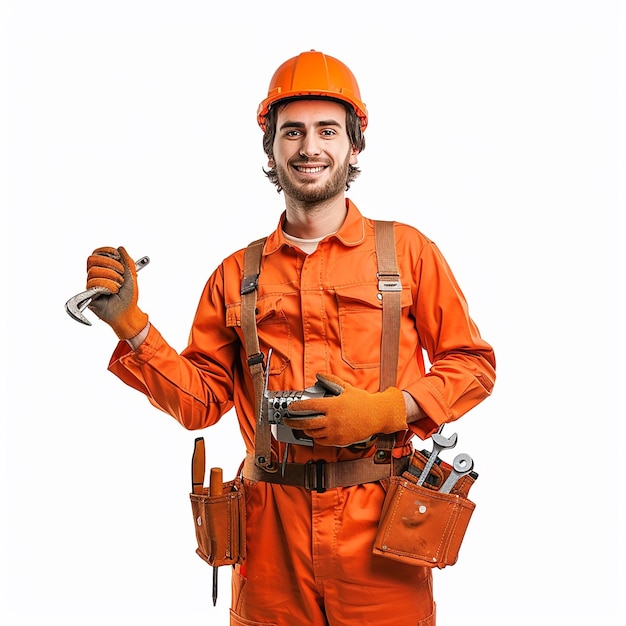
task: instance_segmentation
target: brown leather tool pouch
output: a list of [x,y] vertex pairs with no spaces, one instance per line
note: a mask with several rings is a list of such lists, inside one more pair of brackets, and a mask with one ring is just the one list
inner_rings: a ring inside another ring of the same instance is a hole
[[434,465],[426,481],[421,486],[416,483],[428,458],[423,453],[415,451],[411,460],[411,468],[400,476],[392,476],[383,506],[378,530],[373,549],[374,554],[413,565],[442,568],[456,563],[460,547],[475,506],[468,498],[468,492],[477,477],[476,473],[463,476],[449,493],[441,493],[437,490],[444,482],[452,470],[451,466],[442,461]]
[[239,476],[233,480],[204,487],[204,471],[205,467],[203,438],[196,439],[192,464],[192,491],[190,497],[198,548],[195,552],[212,567],[241,563],[245,558],[246,546],[245,542],[246,524],[245,500],[242,481]]

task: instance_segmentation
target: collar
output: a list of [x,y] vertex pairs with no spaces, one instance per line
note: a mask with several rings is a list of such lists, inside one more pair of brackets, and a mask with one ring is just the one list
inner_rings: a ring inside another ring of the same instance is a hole
[[[322,238],[335,237],[344,245],[350,247],[356,246],[362,243],[365,239],[365,219],[352,201],[346,198],[347,214],[343,224],[337,232]],[[274,253],[284,245],[288,245],[288,242],[284,236],[282,228],[286,215],[284,211],[280,218],[279,223],[277,228],[267,239],[263,254],[268,255]]]

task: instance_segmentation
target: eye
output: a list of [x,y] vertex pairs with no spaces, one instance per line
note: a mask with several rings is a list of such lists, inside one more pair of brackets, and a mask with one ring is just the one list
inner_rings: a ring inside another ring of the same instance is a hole
[[301,132],[296,129],[292,129],[294,130],[289,130],[285,132],[285,136],[289,138],[295,138],[301,136]]
[[323,129],[321,132],[322,136],[327,137],[332,137],[332,136],[336,135],[336,131],[332,130],[334,129],[326,128],[328,129]]

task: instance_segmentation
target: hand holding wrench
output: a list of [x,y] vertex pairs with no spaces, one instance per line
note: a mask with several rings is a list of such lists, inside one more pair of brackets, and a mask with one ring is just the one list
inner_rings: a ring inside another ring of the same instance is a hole
[[[93,287],[74,296],[66,302],[65,307],[68,314],[75,320],[86,325],[91,325],[91,322],[84,316],[82,312],[90,303],[94,298],[100,295],[110,295],[110,291],[104,287]],[[148,256],[143,256],[135,262],[136,271],[140,271],[144,267],[149,264],[150,260]]]

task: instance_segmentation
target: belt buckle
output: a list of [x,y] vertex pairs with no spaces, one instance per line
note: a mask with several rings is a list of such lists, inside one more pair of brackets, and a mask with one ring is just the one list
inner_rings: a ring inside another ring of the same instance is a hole
[[323,493],[326,491],[324,466],[327,462],[322,459],[315,461],[311,460],[306,463],[304,475],[304,487],[310,491],[315,491],[318,493]]

